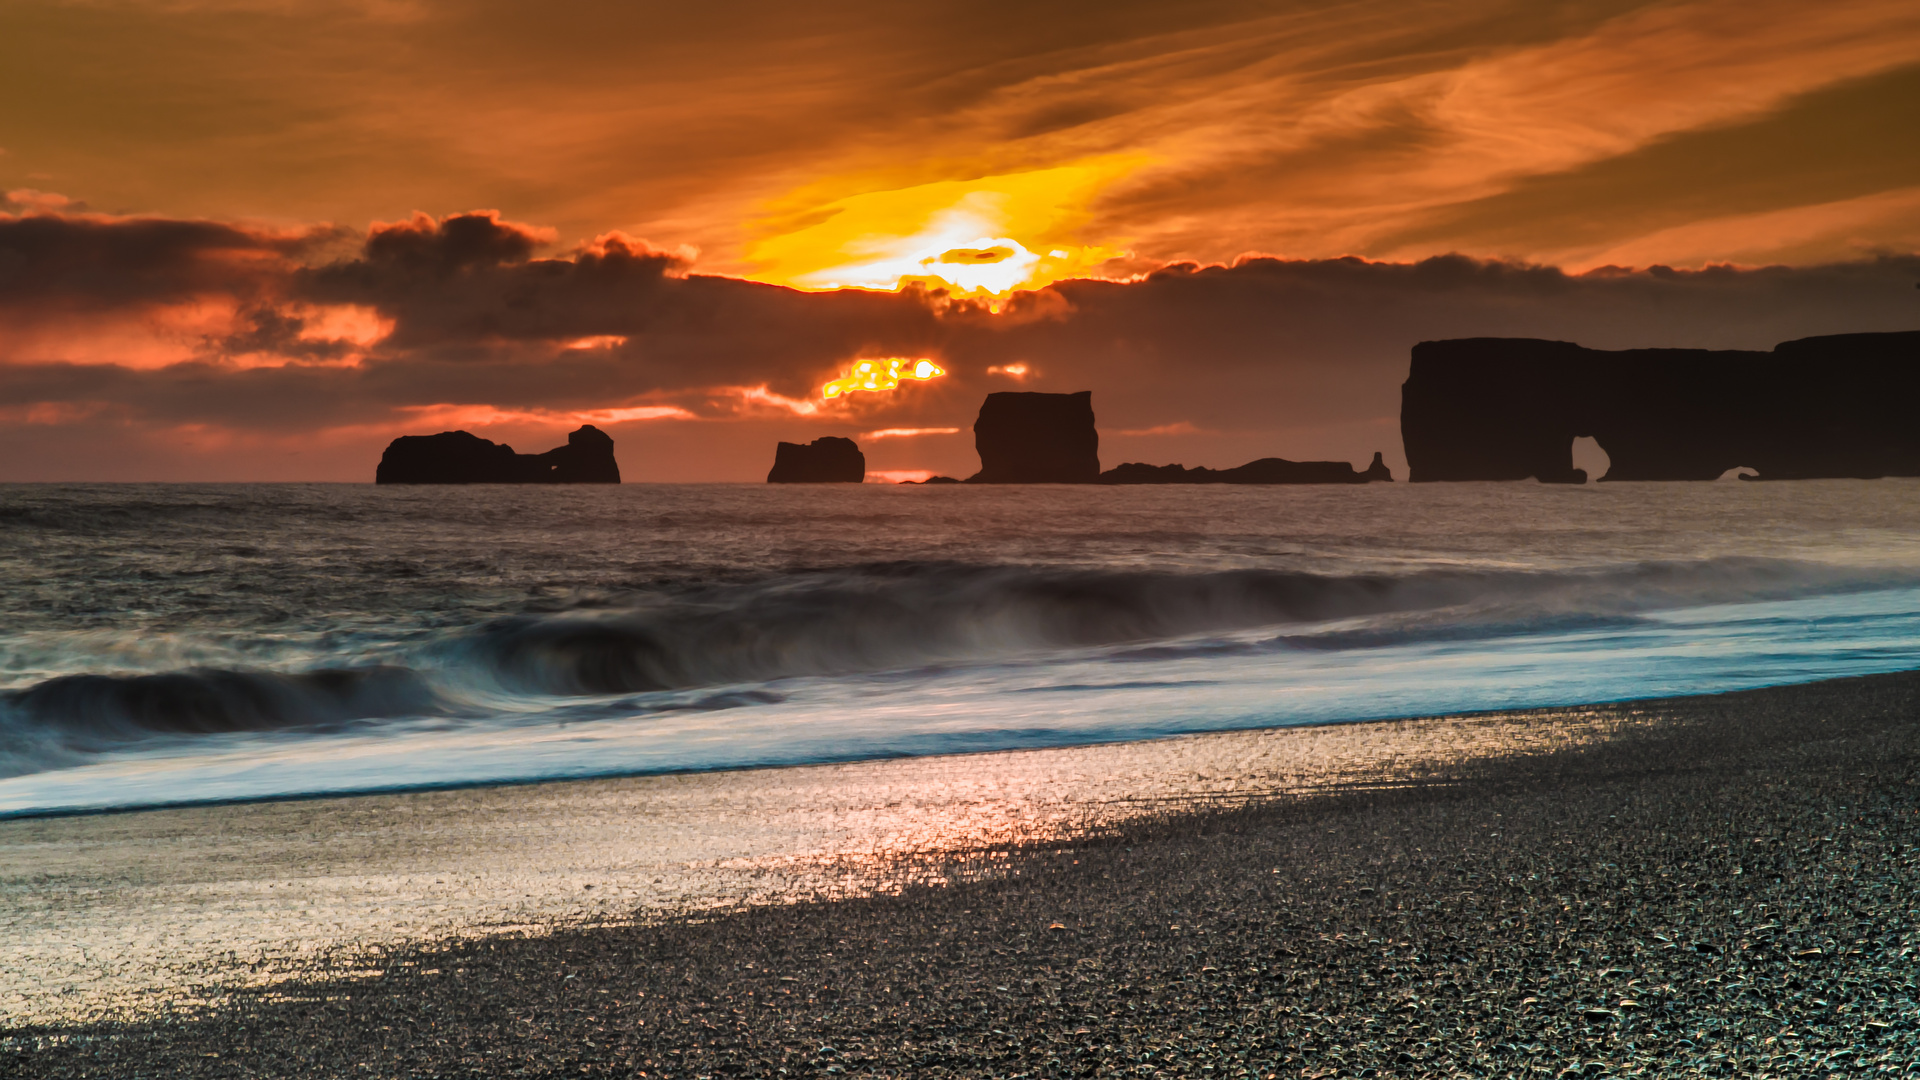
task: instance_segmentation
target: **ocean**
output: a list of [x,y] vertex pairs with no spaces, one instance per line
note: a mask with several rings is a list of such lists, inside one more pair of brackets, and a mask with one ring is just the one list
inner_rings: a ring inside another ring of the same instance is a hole
[[1182,733],[1587,703],[1766,686],[1920,667],[1920,480],[1689,484],[1073,487],[666,485],[555,487],[377,487],[370,485],[19,485],[0,488],[0,811],[9,816],[1141,740]]

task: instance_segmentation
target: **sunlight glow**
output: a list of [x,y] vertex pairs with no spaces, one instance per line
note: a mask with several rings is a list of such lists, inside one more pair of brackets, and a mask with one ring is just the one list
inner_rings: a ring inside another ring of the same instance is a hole
[[902,469],[900,470],[878,470],[868,471],[865,475],[865,481],[869,483],[898,484],[903,483],[922,483],[936,474],[930,469]]
[[352,304],[294,305],[287,311],[302,322],[297,336],[298,340],[310,342],[345,342],[361,348],[369,347],[390,335],[396,322],[371,306]]
[[589,351],[614,349],[625,345],[629,339],[625,336],[619,335],[595,335],[578,338],[567,342],[561,347],[567,351]]
[[893,357],[857,360],[846,377],[827,382],[822,388],[822,398],[830,400],[843,394],[859,391],[882,391],[896,389],[902,380],[925,381],[945,375],[945,370],[928,359]]
[[505,425],[576,426],[582,424],[608,424],[669,419],[678,420],[698,419],[695,414],[678,406],[660,405],[578,410],[550,409],[504,409],[486,404],[435,403],[430,405],[404,406],[395,411],[406,415],[410,423],[423,427],[461,428],[474,427],[482,428]]
[[958,434],[962,429],[955,427],[928,427],[924,428],[888,428],[865,432],[859,437],[864,440],[875,440],[924,436],[929,435],[947,435]]
[[810,290],[849,288],[897,290],[914,284],[960,297],[991,302],[1068,277],[1084,276],[1121,253],[1116,247],[1076,243],[1076,235],[1088,223],[1092,201],[1107,187],[1138,169],[1146,159],[1131,156],[1097,159],[1070,166],[861,193],[824,203],[797,194],[791,212],[760,224],[767,236],[749,251],[755,279]]

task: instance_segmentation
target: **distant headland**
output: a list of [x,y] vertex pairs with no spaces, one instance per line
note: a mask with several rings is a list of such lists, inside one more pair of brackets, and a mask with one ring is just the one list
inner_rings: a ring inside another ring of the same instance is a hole
[[1737,469],[1751,469],[1762,480],[1920,476],[1920,425],[1914,403],[1920,400],[1920,331],[1826,336],[1784,342],[1770,352],[1685,349],[1594,350],[1558,340],[1483,338],[1423,342],[1415,346],[1402,397],[1401,430],[1412,481],[1520,480],[1579,483],[1588,477],[1571,463],[1573,439],[1591,436],[1611,460],[1605,480],[1713,480]]

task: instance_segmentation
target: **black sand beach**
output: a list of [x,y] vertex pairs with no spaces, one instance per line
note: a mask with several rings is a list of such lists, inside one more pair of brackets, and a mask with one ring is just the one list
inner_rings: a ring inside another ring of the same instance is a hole
[[997,1076],[1854,1076],[1920,1070],[1920,911],[1920,673],[1603,708],[1643,716],[1605,741],[1466,761],[1411,782],[1243,802],[1149,818],[1071,839],[978,853],[943,869],[956,884],[641,925],[486,938],[392,954],[376,977],[313,977],[239,994],[204,1012],[79,1026],[11,1025],[0,1043],[0,1073],[9,1076]]

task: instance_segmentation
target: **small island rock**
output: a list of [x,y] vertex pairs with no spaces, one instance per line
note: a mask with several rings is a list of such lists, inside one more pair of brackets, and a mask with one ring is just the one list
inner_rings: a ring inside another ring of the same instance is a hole
[[539,454],[518,454],[508,445],[491,442],[464,431],[450,431],[427,436],[404,436],[394,439],[385,450],[376,471],[376,484],[566,483],[621,483],[612,438],[589,424],[569,434],[567,445]]
[[864,455],[852,439],[828,436],[816,439],[808,445],[781,441],[777,445],[775,463],[767,478],[767,483],[862,483],[865,478],[866,467]]

